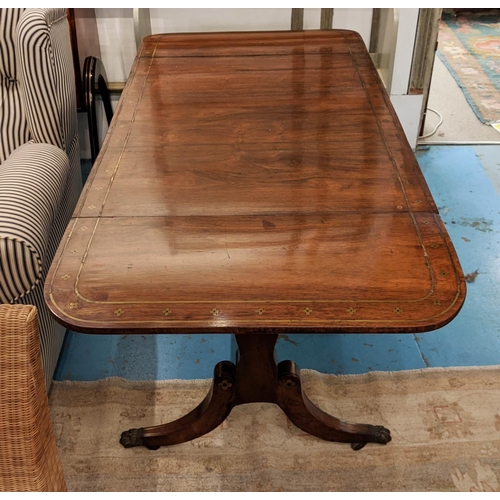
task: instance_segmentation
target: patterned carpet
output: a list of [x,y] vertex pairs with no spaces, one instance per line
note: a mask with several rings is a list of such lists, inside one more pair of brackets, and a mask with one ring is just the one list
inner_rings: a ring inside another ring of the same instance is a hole
[[170,421],[188,412],[203,400],[211,380],[169,381],[128,381],[116,377],[94,382],[54,382],[50,399],[51,413],[59,453],[69,491],[227,491],[482,491],[500,491],[500,366],[495,367],[430,369],[345,376],[326,375],[310,370],[302,370],[303,387],[313,402],[326,411],[345,420],[383,425],[390,429],[393,440],[386,445],[369,444],[360,451],[353,451],[348,444],[324,441],[305,433],[294,426],[277,406],[269,403],[254,403],[236,407],[222,425],[204,436],[192,441],[152,451],[142,447],[124,449],[119,443],[121,431]]
[[444,13],[441,22],[439,38],[438,55],[450,72],[463,92],[467,100],[479,119],[484,123],[489,124],[500,120],[500,9],[491,9],[483,12],[466,12],[455,15]]

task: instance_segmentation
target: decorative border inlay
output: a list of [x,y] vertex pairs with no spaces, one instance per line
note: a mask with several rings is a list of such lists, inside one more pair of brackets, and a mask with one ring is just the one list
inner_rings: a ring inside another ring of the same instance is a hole
[[[358,66],[368,55],[354,50],[352,57],[364,88],[373,108],[386,149],[400,182],[404,198],[397,207],[398,214],[402,214],[405,202],[417,235],[420,240],[429,273],[430,291],[425,297],[405,301],[397,300],[354,300],[356,298],[316,300],[304,308],[304,300],[232,301],[219,301],[216,305],[211,301],[168,301],[167,304],[175,304],[175,319],[171,318],[172,309],[165,307],[165,301],[110,302],[86,299],[78,290],[78,281],[99,223],[97,218],[89,239],[85,242],[79,241],[85,248],[83,258],[61,252],[50,282],[49,293],[52,308],[60,311],[64,317],[73,319],[78,324],[97,323],[92,307],[99,304],[99,321],[112,329],[115,324],[130,324],[139,326],[143,323],[172,324],[208,324],[207,311],[214,317],[219,316],[221,304],[224,311],[223,318],[230,324],[264,323],[275,324],[281,327],[290,324],[316,324],[334,327],[338,324],[355,325],[368,325],[382,322],[388,325],[413,325],[439,318],[456,305],[461,293],[461,283],[460,272],[456,269],[452,255],[435,214],[420,211],[418,221],[408,200],[421,196],[432,205],[425,188],[412,181],[414,159],[410,159],[406,151],[401,146],[402,129],[395,126],[386,101],[388,97],[379,95],[380,83],[375,72]],[[116,174],[130,134],[130,128],[118,137],[124,140],[117,155],[113,168],[106,168],[98,181],[107,188],[100,200],[96,203],[97,197],[85,201],[97,204],[86,207],[93,209],[99,205],[103,208]],[[149,71],[139,77],[134,74],[133,84],[127,85],[123,101],[128,106],[121,113],[134,117],[140,97],[144,91]],[[423,301],[443,308],[428,318],[422,318],[421,311]],[[125,305],[127,309],[126,318],[139,317],[145,304],[148,308],[148,317],[156,316],[159,320],[121,319],[125,309],[116,306]],[[68,292],[70,283],[55,282],[57,277],[62,277],[67,270],[76,275],[72,290]],[[65,309],[69,299],[69,309],[78,309],[79,318],[75,318],[59,307],[55,299],[60,297]],[[79,219],[72,219],[75,221],[65,244],[66,248],[79,224]],[[436,249],[442,246],[440,252],[432,252],[433,262],[429,259],[425,248],[429,247]],[[272,314],[266,314],[267,319],[256,317],[263,316],[266,304],[272,304]],[[455,275],[456,291],[450,290],[451,280],[449,275]],[[434,223],[431,234],[421,234],[430,231],[429,221],[432,216]],[[349,303],[363,304],[358,310],[353,307],[346,308]],[[405,316],[392,319],[387,316],[400,316],[403,311],[403,303]],[[77,232],[85,232],[88,228],[84,225]],[[449,258],[443,269],[444,255]],[[432,242],[439,237],[442,245]],[[99,173],[99,168],[95,168],[94,179]],[[422,200],[418,199],[412,203],[421,204]],[[405,165],[404,160],[409,161],[409,166]],[[417,188],[422,192],[415,193]]]
[[[390,329],[392,324],[398,324],[399,329],[440,318],[454,306],[460,296],[460,280],[451,258],[447,270],[444,260],[450,251],[440,225],[436,224],[425,229],[420,236],[425,257],[425,244],[429,247],[439,238],[442,243],[431,261],[428,257],[428,270],[432,286],[427,295],[418,299],[406,300],[370,300],[356,299],[356,305],[347,305],[353,302],[352,298],[315,300],[306,306],[302,300],[233,300],[223,301],[224,321],[228,325],[258,325],[262,322],[270,326],[315,325],[334,328],[350,325],[378,325],[382,323]],[[65,246],[70,248],[75,244],[81,245],[86,238],[87,246],[83,256],[62,252],[64,259],[60,258],[50,280],[51,306],[63,313],[62,317],[81,325],[97,323],[93,309],[94,305],[99,304],[99,323],[111,329],[114,323],[122,325],[140,325],[142,320],[133,318],[144,317],[143,312],[146,305],[148,314],[146,322],[150,324],[176,325],[210,325],[207,314],[219,321],[221,301],[179,301],[174,300],[111,302],[90,300],[78,293],[78,281],[100,219],[95,219],[94,231],[87,236],[81,235],[79,224],[88,223],[89,219],[74,219]],[[438,216],[431,214],[420,214],[415,222],[416,226],[433,219],[439,221]],[[421,313],[423,301],[427,301],[436,312],[423,318]],[[56,305],[58,296],[66,298],[61,303],[72,304],[65,311]],[[73,277],[75,268],[79,270],[74,281],[61,279],[66,270]],[[457,287],[453,296],[449,285],[452,274]],[[78,308],[78,318],[68,313]],[[272,314],[268,314],[268,304],[272,304]],[[171,314],[175,303],[176,316]],[[114,312],[120,309],[128,314]],[[383,308],[383,304],[389,305],[389,309]],[[58,288],[53,287],[56,279]],[[437,273],[434,266],[439,266]],[[59,268],[62,274],[56,273]],[[165,315],[167,309],[171,312]]]

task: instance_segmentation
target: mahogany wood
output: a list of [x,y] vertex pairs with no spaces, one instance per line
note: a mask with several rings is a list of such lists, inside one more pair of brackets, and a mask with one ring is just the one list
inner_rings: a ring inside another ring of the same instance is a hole
[[[454,318],[465,300],[465,281],[456,253],[388,96],[359,34],[345,30],[185,34],[154,35],[144,39],[103,145],[50,270],[45,287],[46,301],[56,319],[73,330],[89,333],[236,333],[241,356],[236,367],[217,365],[213,390],[195,411],[147,437],[149,446],[183,441],[202,434],[220,423],[233,405],[256,401],[277,402],[298,426],[325,439],[345,441],[387,441],[387,435],[377,427],[355,425],[354,429],[316,409],[302,393],[296,368],[289,361],[278,370],[272,353],[276,335],[285,333],[394,332],[418,333],[441,327]],[[218,376],[235,377],[231,387],[219,388]]]
[[382,426],[345,422],[328,414],[313,404],[302,391],[299,370],[296,364],[291,361],[283,361],[276,366],[274,351],[277,335],[236,335],[239,355],[236,365],[227,361],[216,364],[212,385],[205,399],[194,409],[186,415],[172,422],[151,427],[130,429],[122,433],[120,443],[125,447],[145,446],[151,449],[157,449],[161,446],[177,444],[197,438],[209,432],[223,422],[233,407],[241,404],[257,402],[276,403],[286,414],[292,423],[306,432],[325,440],[351,443],[353,449],[358,450],[369,442],[386,444],[391,440],[390,431]]

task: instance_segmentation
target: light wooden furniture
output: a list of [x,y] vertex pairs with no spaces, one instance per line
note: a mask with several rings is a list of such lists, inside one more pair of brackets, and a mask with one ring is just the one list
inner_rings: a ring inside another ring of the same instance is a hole
[[298,427],[323,439],[348,442],[357,450],[369,442],[388,443],[391,435],[384,427],[343,422],[315,407],[301,391],[299,371],[292,361],[275,362],[273,351],[278,333],[419,333],[444,326],[458,313],[465,297],[464,279],[455,251],[399,122],[360,36],[352,31],[312,31],[154,35],[144,39],[101,152],[55,260],[45,289],[47,304],[60,322],[77,331],[91,333],[234,333],[239,347],[238,363],[222,362],[215,367],[213,387],[201,405],[177,422],[124,432],[121,442],[125,446],[144,445],[151,448],[194,439],[220,424],[235,405],[260,401],[277,403]]
[[66,491],[66,486],[58,453],[50,416],[41,358],[37,311],[35,307],[30,305],[0,305],[0,480],[0,492]]

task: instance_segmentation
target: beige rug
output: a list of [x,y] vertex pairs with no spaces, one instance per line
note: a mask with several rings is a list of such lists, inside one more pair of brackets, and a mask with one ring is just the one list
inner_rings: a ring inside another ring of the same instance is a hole
[[210,381],[131,382],[115,378],[97,382],[55,382],[50,397],[53,422],[68,489],[76,491],[500,491],[500,366],[475,368],[435,369],[388,373],[380,372],[357,376],[334,376],[303,369],[302,374],[309,397],[323,409],[345,420],[384,425],[391,430],[393,440],[386,446],[371,444],[356,452],[347,444],[325,442],[302,432],[291,424],[277,407],[271,404],[252,404],[236,407],[221,427],[194,441],[153,451],[142,448],[124,449],[119,443],[120,432],[129,428],[160,424],[178,417],[190,410],[204,397]]

